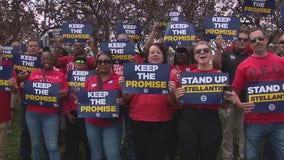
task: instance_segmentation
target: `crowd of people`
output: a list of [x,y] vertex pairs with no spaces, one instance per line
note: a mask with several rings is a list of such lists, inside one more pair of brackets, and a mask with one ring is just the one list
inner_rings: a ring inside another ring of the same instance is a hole
[[[5,160],[6,155],[7,133],[14,110],[16,106],[15,101],[24,97],[25,81],[59,83],[61,87],[59,91],[60,107],[52,107],[28,104],[22,100],[20,105],[21,119],[21,128],[19,152],[20,160],[39,160],[43,157],[52,160],[121,160],[121,154],[122,144],[127,143],[127,160],[212,160],[217,158],[219,152],[224,160],[242,159],[249,160],[260,159],[261,155],[265,159],[275,159],[280,160],[284,159],[284,113],[278,112],[254,112],[255,104],[247,101],[246,84],[250,82],[259,82],[284,81],[284,32],[278,37],[278,47],[275,53],[267,48],[268,44],[268,34],[261,28],[253,28],[248,31],[243,29],[238,33],[237,38],[231,46],[224,48],[225,41],[221,35],[216,36],[215,42],[216,46],[215,51],[204,39],[197,39],[193,46],[179,46],[173,47],[174,53],[173,61],[170,65],[170,75],[168,85],[169,94],[132,94],[122,92],[122,85],[125,81],[123,70],[123,64],[115,64],[110,54],[99,51],[93,46],[93,57],[87,56],[84,48],[85,44],[75,43],[70,54],[59,44],[52,53],[48,48],[40,52],[38,39],[30,39],[27,43],[27,50],[25,54],[41,58],[41,68],[30,73],[23,71],[17,74],[13,71],[13,76],[9,81],[10,91],[0,91],[2,102],[0,109],[0,160]],[[93,91],[114,90],[118,92],[118,97],[116,101],[120,107],[120,115],[115,118],[78,117],[78,91],[70,90],[67,81],[67,73],[71,70],[95,71],[96,74],[91,76],[87,79],[83,88],[87,91]],[[180,83],[180,77],[182,72],[205,73],[217,73],[224,72],[229,73],[229,83],[233,89],[220,99],[228,102],[220,104],[202,104],[180,103],[179,99],[187,93]],[[169,64],[169,47],[165,46],[162,40],[154,44],[159,26],[156,22],[149,37],[143,53],[135,53],[128,63],[163,64]],[[116,42],[132,42],[127,34],[119,34]],[[13,65],[3,58],[3,51],[0,47],[0,62],[1,66]],[[58,141],[60,134],[63,139],[64,152],[60,154]],[[234,148],[234,142],[238,143],[238,149]],[[83,147],[79,148],[82,142]]]

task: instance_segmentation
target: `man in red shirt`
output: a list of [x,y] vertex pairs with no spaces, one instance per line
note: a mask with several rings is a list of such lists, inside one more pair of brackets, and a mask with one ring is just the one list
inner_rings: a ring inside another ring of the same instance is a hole
[[[264,137],[267,135],[277,159],[280,160],[284,159],[284,137],[282,136],[284,133],[284,113],[280,111],[272,112],[268,106],[259,109],[264,109],[260,112],[255,112],[254,107],[254,103],[250,103],[246,102],[243,103],[238,99],[236,105],[241,108],[246,112],[244,120],[245,142],[245,160],[251,160],[260,159],[259,155],[260,151],[260,146],[263,141]],[[256,82],[260,83],[267,82],[284,81],[284,59],[278,56],[267,50],[268,39],[266,33],[263,29],[259,28],[252,28],[249,33],[250,44],[253,51],[253,54],[241,63],[237,68],[234,80],[232,84],[234,90],[238,95],[242,90],[246,89],[246,84],[249,82]],[[284,107],[282,106],[274,106],[277,108]],[[277,101],[272,99],[271,102]],[[265,108],[270,110],[264,110]]]

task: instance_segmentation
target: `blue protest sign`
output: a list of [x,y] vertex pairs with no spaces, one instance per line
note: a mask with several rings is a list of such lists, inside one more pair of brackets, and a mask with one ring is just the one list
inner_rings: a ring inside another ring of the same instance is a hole
[[192,42],[195,42],[196,35],[196,31],[195,26],[192,25],[188,23],[182,22],[176,22],[169,24],[166,29],[164,37],[164,41],[165,45],[174,47],[175,46],[187,46],[192,44]]
[[170,69],[169,64],[145,64],[125,63],[124,66],[123,71],[125,79],[125,83],[122,85],[122,89],[123,93],[148,94],[167,94],[169,93],[168,88],[168,82],[170,78]]
[[167,15],[166,16],[157,18],[158,20],[156,21],[159,21],[160,29],[163,32],[161,33],[165,33],[166,27],[172,23],[172,22],[176,22],[181,23],[186,21],[185,18],[185,17],[181,12],[177,11],[169,11]]
[[78,117],[84,117],[105,118],[115,118],[119,117],[119,106],[117,102],[116,101],[117,98],[119,98],[119,93],[117,90],[99,91],[92,91],[80,90],[78,97],[79,104],[78,107]]
[[254,14],[260,14],[261,16],[265,16],[273,14],[273,12],[275,8],[276,0],[244,0],[243,5],[242,4],[244,14],[249,14],[247,15]]
[[56,29],[58,30],[53,30],[48,33],[48,37],[50,41],[55,40],[60,37],[61,33],[61,30],[60,30]]
[[228,73],[208,73],[186,72],[182,72],[181,75],[181,87],[185,89],[186,90],[186,94],[180,98],[180,102],[182,103],[199,104],[221,104],[222,95],[223,87],[229,83],[229,77]]
[[69,70],[67,76],[67,80],[70,92],[71,91],[75,90],[79,90],[83,88],[84,88],[86,80],[87,80],[87,78],[95,74],[95,72],[94,71],[78,70]]
[[25,81],[24,96],[24,100],[27,104],[34,105],[39,105],[49,107],[59,107],[59,99],[60,95],[59,91],[61,87],[62,86],[58,83],[41,82]]
[[215,39],[217,35],[222,35],[223,39],[230,40],[232,40],[236,38],[240,29],[240,18],[238,17],[233,17],[215,16],[207,16],[204,20],[204,26],[205,34],[206,38],[211,39]]
[[11,90],[9,84],[8,80],[11,78],[12,78],[13,68],[13,66],[10,66],[0,65],[0,90],[10,91]]
[[127,42],[102,42],[101,41],[100,46],[102,52],[111,54],[112,58],[116,64],[122,64],[125,62],[129,62],[130,59],[130,57],[131,59],[135,52],[135,43]]
[[17,74],[22,71],[26,71],[31,72],[37,70],[41,68],[41,62],[39,57],[17,53],[13,55],[13,60],[14,68]]
[[172,22],[185,22],[185,16],[181,14],[183,13],[176,11],[171,11],[168,13],[169,19],[170,17],[169,21]]
[[62,39],[63,37],[64,42],[75,43],[87,43],[93,31],[93,27],[91,24],[83,23],[63,23],[62,26],[61,30],[62,34]]
[[137,24],[120,24],[116,25],[116,35],[118,35],[124,33],[128,35],[130,39],[132,39],[136,42],[140,41],[141,39],[142,28],[141,25]]
[[15,50],[17,50],[18,53],[19,48],[18,47],[6,46],[2,46],[3,51],[4,55],[3,53],[3,59],[8,61],[12,61],[13,59],[13,55],[12,51]]
[[283,112],[284,112],[284,82],[282,81],[270,81],[268,82],[251,82],[246,84],[247,94],[247,101],[255,104],[255,106],[252,112],[259,113]]

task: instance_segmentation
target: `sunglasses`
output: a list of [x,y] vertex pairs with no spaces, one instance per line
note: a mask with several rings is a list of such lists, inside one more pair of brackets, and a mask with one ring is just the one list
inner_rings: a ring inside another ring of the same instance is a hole
[[284,44],[284,40],[282,40],[277,43],[281,44]]
[[260,36],[250,39],[251,44],[252,43],[254,43],[258,40],[259,41],[264,41],[266,37],[264,36]]
[[204,53],[209,53],[210,52],[209,48],[202,48],[204,49],[199,49],[195,50],[195,54],[199,54],[203,52]]
[[118,39],[117,42],[129,42],[129,39]]
[[86,64],[86,61],[82,60],[76,60],[75,63],[80,64]]
[[112,64],[112,60],[98,60],[97,59],[96,64],[101,64],[99,65],[103,64],[107,64],[105,65]]
[[248,40],[248,38],[244,38],[238,37],[238,41],[243,42],[247,42]]

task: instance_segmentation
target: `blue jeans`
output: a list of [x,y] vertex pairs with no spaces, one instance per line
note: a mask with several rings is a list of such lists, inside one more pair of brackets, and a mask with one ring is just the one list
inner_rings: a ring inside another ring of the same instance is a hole
[[86,130],[91,152],[91,159],[94,160],[102,160],[105,154],[106,160],[121,160],[120,152],[120,148],[122,136],[122,127],[121,123],[105,127],[100,127],[86,122]]
[[283,160],[284,158],[284,123],[270,123],[268,124],[245,124],[245,159],[248,160],[256,160],[260,159],[259,155],[260,151],[260,147],[263,142],[265,135],[268,139],[274,152],[277,159],[278,160]]
[[43,114],[27,111],[26,114],[26,122],[31,136],[32,148],[32,154],[33,160],[41,160],[42,156],[41,151],[42,153],[41,146],[43,141],[42,136],[44,137],[44,140],[49,154],[50,160],[60,160],[60,156],[59,152],[58,143],[59,122],[59,116],[56,114]]

